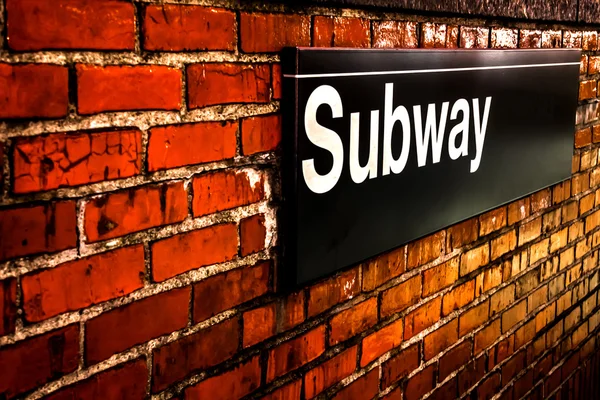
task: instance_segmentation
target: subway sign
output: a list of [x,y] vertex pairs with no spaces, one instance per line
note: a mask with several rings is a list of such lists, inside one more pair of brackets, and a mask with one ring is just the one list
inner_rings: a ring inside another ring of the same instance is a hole
[[282,52],[283,88],[283,232],[284,257],[279,274],[280,286],[294,286],[314,280],[566,179],[570,177],[578,87],[580,50],[371,50],[288,48]]

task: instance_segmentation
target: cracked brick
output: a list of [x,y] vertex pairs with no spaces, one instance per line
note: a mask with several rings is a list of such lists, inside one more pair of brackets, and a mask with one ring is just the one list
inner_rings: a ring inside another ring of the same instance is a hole
[[13,172],[15,193],[25,193],[41,191],[133,176],[140,172],[141,164],[141,132],[134,130],[125,131],[84,133],[61,133],[29,138],[25,138],[17,140],[14,152],[14,165]]

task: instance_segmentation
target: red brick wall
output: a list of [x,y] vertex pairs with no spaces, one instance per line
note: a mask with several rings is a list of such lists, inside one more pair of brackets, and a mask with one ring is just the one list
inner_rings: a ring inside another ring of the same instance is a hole
[[[320,398],[455,398],[466,394],[485,399],[499,392],[501,398],[598,397],[600,311],[598,301],[600,227],[600,181],[597,82],[600,72],[598,32],[581,27],[436,17],[364,10],[245,5],[226,0],[213,7],[146,0],[1,0],[5,15],[0,63],[0,398],[41,398],[154,399]],[[274,293],[279,251],[277,213],[280,202],[280,72],[278,51],[283,45],[371,47],[582,48],[580,99],[574,136],[572,179],[397,249],[288,295]]]

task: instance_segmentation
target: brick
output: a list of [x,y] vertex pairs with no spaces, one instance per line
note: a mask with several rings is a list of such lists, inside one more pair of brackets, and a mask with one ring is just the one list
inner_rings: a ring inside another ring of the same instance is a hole
[[459,316],[459,334],[461,337],[465,335],[480,326],[486,321],[488,320],[489,315],[490,301],[486,299],[486,301],[468,310]]
[[423,296],[426,297],[443,289],[453,284],[458,278],[459,257],[456,257],[448,261],[437,266],[424,271],[423,274]]
[[468,363],[464,369],[458,374],[458,391],[459,395],[466,393],[475,383],[482,379],[485,374],[485,358],[486,357],[482,356]]
[[567,268],[569,266],[574,262],[574,247],[571,247],[567,249],[560,253],[560,269],[563,270]]
[[525,364],[526,360],[524,351],[521,351],[513,356],[502,368],[501,372],[502,374],[502,384],[505,385],[516,375],[525,368]]
[[359,398],[372,398],[378,394],[379,390],[379,370],[376,368],[357,379],[337,393],[333,398],[335,400],[353,400]]
[[597,50],[598,46],[598,36],[596,31],[584,31],[582,34],[582,49],[588,51],[593,51]]
[[150,247],[152,255],[152,277],[155,282],[160,282],[187,271],[199,268],[204,266],[228,261],[236,257],[238,248],[238,237],[236,224],[228,223],[208,227],[181,234],[152,243]]
[[12,345],[3,347],[0,351],[0,392],[0,396],[7,398],[13,398],[17,396],[74,371],[78,368],[79,358],[79,329],[77,323],[64,328],[18,342]]
[[17,281],[14,279],[7,279],[0,281],[0,336],[13,333],[15,329],[15,321],[17,313],[16,299],[17,295]]
[[351,299],[360,292],[360,285],[358,269],[353,269],[328,279],[309,288],[308,307],[308,317],[312,317],[338,304]]
[[585,232],[586,234],[593,230],[599,226],[600,226],[600,211],[596,211],[585,218]]
[[458,286],[447,293],[443,295],[442,315],[445,316],[458,309],[473,301],[474,297],[475,285],[475,280],[471,280],[459,286]]
[[170,67],[153,65],[125,66],[111,66],[77,65],[77,106],[79,114],[93,114],[111,111],[148,110],[179,110],[181,106],[181,71]]
[[482,272],[477,276],[476,281],[475,291],[478,296],[496,287],[502,283],[505,272],[507,270],[511,267],[509,260],[504,263],[496,266],[492,268],[487,269]]
[[377,323],[377,298],[373,297],[337,314],[332,318],[329,338],[329,344],[334,345],[350,338],[368,329]]
[[438,328],[424,338],[424,354],[425,360],[429,360],[441,352],[454,344],[458,339],[458,319],[453,319],[452,321]]
[[480,236],[484,236],[489,234],[506,226],[507,220],[507,211],[506,207],[502,207],[488,212],[479,217],[480,231]]
[[518,237],[519,235],[518,245],[520,246],[533,240],[540,236],[541,232],[541,226],[542,218],[539,217],[519,227],[519,232]]
[[385,353],[400,345],[402,341],[403,331],[402,319],[400,319],[380,329],[363,339],[362,344],[362,353],[360,362],[360,366],[363,367],[367,365]]
[[76,206],[74,201],[60,201],[31,207],[4,209],[0,211],[0,235],[2,239],[0,243],[0,261],[12,258],[45,252],[51,253],[75,247],[77,243],[76,220]]
[[414,22],[388,21],[373,21],[372,25],[373,33],[373,48],[418,48],[418,39],[417,30],[418,24]]
[[145,399],[148,374],[145,359],[141,358],[134,361],[123,364],[111,369],[96,374],[85,380],[64,388],[45,398],[48,400],[96,399],[114,399],[118,398],[137,399]]
[[143,28],[144,37],[143,44],[145,49],[150,50],[177,51],[235,50],[236,40],[235,13],[224,9],[195,6],[187,6],[163,4],[159,6],[150,5],[144,9]]
[[473,242],[477,239],[479,230],[477,217],[466,221],[448,228],[447,233],[447,246],[449,251],[462,247]]
[[334,384],[340,381],[350,375],[356,370],[357,356],[357,346],[353,346],[330,359],[315,367],[307,372],[304,379],[304,386],[306,399],[310,399],[316,396]]
[[580,129],[575,132],[575,147],[577,148],[581,148],[591,144],[592,140],[592,132],[590,128],[582,128],[584,129]]
[[406,247],[402,247],[379,256],[364,264],[362,270],[362,291],[369,291],[374,289],[393,278],[405,272],[406,268],[406,263],[405,259],[406,251]]
[[236,156],[236,138],[238,127],[238,123],[227,121],[229,122],[203,122],[190,124],[163,126],[150,129],[148,145],[148,170],[153,171],[231,159]]
[[508,205],[508,212],[507,217],[508,225],[512,225],[526,218],[530,215],[530,198],[526,198],[519,200]]
[[261,370],[259,357],[256,356],[242,364],[237,365],[234,369],[209,378],[185,389],[185,399],[200,399],[209,398],[212,400],[237,400],[254,391],[259,387],[261,378]]
[[576,173],[580,171],[580,154],[574,154],[572,160],[571,172],[572,174]]
[[525,300],[518,303],[514,306],[506,311],[502,313],[502,333],[505,333],[518,323],[522,321],[525,317],[527,313],[526,301]]
[[534,338],[535,334],[535,321],[531,320],[520,328],[515,332],[515,341],[514,345],[516,351]]
[[441,305],[441,298],[437,297],[408,314],[405,318],[404,339],[407,340],[433,325],[440,319]]
[[466,275],[489,263],[489,256],[490,254],[489,245],[486,243],[465,253],[461,255],[460,268],[460,275],[461,277]]
[[85,336],[85,346],[86,364],[91,365],[138,344],[183,328],[187,325],[191,287],[186,288],[178,289],[152,296],[104,313],[88,321],[86,325]]
[[271,73],[272,85],[272,99],[278,100],[282,98],[282,79],[281,64],[272,63],[271,65],[272,75]]
[[589,180],[590,176],[589,172],[585,172],[576,175],[572,177],[572,181],[571,185],[572,191],[572,195],[576,195],[588,190],[589,188]]
[[240,220],[240,243],[241,255],[244,256],[261,251],[266,248],[266,234],[265,219],[264,215],[257,215]]
[[582,32],[580,31],[572,31],[567,30],[563,31],[563,42],[562,47],[565,48],[578,48],[582,47]]
[[595,199],[595,195],[591,192],[589,195],[582,197],[579,201],[579,215],[584,214],[591,210],[594,206]]
[[203,321],[221,312],[253,299],[262,295],[269,291],[270,269],[270,265],[267,261],[253,266],[240,268],[225,272],[208,278],[194,284],[193,313],[193,319],[195,323]]
[[581,307],[577,307],[571,311],[566,317],[564,323],[564,330],[567,331],[571,330],[574,327],[581,321]]
[[114,0],[103,0],[91,2],[86,0],[64,0],[59,4],[51,4],[42,0],[9,0],[6,5],[8,14],[7,27],[7,37],[9,46],[14,50],[23,51],[54,49],[133,50],[135,41],[135,12],[132,4]]
[[460,32],[459,47],[464,48],[488,48],[489,32],[489,28],[480,27],[476,27],[460,26]]
[[444,232],[437,232],[437,233],[416,241],[409,244],[407,250],[408,254],[407,267],[410,269],[427,263],[437,258],[444,253]]
[[122,130],[124,131],[101,132],[61,133],[18,139],[13,153],[14,163],[13,175],[14,179],[14,193],[27,193],[74,186],[130,177],[141,173],[142,153],[141,132],[137,130]]
[[260,307],[243,313],[243,324],[244,328],[243,341],[243,347],[248,347],[263,341],[274,335],[276,332],[276,303],[272,303],[265,306]]
[[513,49],[517,48],[518,42],[518,29],[500,28],[492,28],[491,37],[491,48],[505,49],[509,48]]
[[589,57],[589,61],[588,74],[590,75],[594,75],[600,73],[600,56],[591,56]]
[[381,314],[382,318],[401,311],[417,303],[421,296],[421,276],[418,275],[406,281],[383,292],[381,302]]
[[580,158],[580,169],[581,171],[585,171],[597,166],[597,150],[586,150],[581,153]]
[[556,209],[547,213],[542,216],[542,233],[548,233],[553,231],[561,225],[561,218],[562,218],[560,209]]
[[514,229],[510,231],[491,241],[491,260],[495,260],[512,251],[516,248],[517,240],[516,231]]
[[568,241],[568,230],[569,229],[565,228],[560,231],[551,235],[550,240],[550,252],[553,253],[560,249],[565,247],[567,245]]
[[553,199],[552,203],[555,205],[562,202],[570,197],[570,187],[571,181],[567,180],[553,187]]
[[112,193],[94,198],[85,205],[84,228],[88,242],[93,242],[117,237],[155,227],[183,221],[188,215],[187,193],[181,180],[162,184],[140,187]]
[[458,45],[458,26],[452,25],[428,23],[421,23],[420,47],[425,48],[456,48]]
[[22,279],[23,310],[27,321],[36,322],[58,315],[65,312],[77,310],[112,299],[126,295],[144,286],[143,280],[145,268],[143,246],[137,245],[115,250],[58,265],[54,268],[46,269],[26,275]]
[[269,101],[270,93],[270,68],[268,64],[214,64],[193,64],[187,68],[188,108],[193,109],[220,104],[245,103],[265,103]]
[[266,14],[242,12],[240,16],[240,29],[241,47],[242,51],[247,53],[264,52],[273,52],[280,51],[283,47],[292,46],[310,46],[310,17],[305,15],[281,14]]
[[[68,94],[68,69],[62,66],[47,64],[24,64],[12,65],[0,63],[0,92],[4,95],[0,96],[0,119],[29,118],[59,118],[67,115],[69,101]],[[20,0],[11,0],[11,3],[18,3]]]
[[425,394],[432,390],[434,386],[434,379],[435,365],[431,365],[424,369],[409,379],[406,386],[405,395],[405,400],[416,400],[421,398]]
[[519,32],[519,41],[518,48],[528,48],[532,49],[537,48],[541,48],[542,42],[542,31],[538,30],[521,29]]
[[419,345],[415,344],[405,349],[395,356],[382,364],[382,389],[385,389],[408,374],[415,369],[419,367],[420,363],[419,352]]
[[300,399],[302,387],[302,379],[299,379],[289,384],[280,387],[268,395],[260,398],[263,400],[281,400],[296,399]]
[[250,155],[263,152],[275,150],[280,144],[281,140],[281,117],[278,113],[273,115],[253,117],[243,119],[241,123],[241,131],[242,151],[244,155]]
[[270,350],[268,356],[268,364],[266,378],[267,382],[271,382],[276,378],[301,366],[319,357],[325,351],[325,326],[322,325],[302,335],[291,340],[285,342]]
[[477,398],[483,400],[488,400],[492,398],[496,394],[500,391],[501,387],[501,377],[499,373],[494,373],[486,378],[477,388]]
[[442,356],[439,361],[439,381],[443,381],[452,373],[462,366],[466,364],[471,357],[472,351],[472,341],[465,341],[460,344],[449,351]]
[[493,366],[501,363],[505,360],[509,358],[515,351],[514,346],[514,334],[506,338],[498,343],[495,348],[495,353],[496,357],[495,364],[492,362],[490,362],[490,368],[493,368]]
[[528,296],[528,312],[530,313],[532,312],[543,304],[547,302],[548,298],[548,286],[544,286],[534,291],[531,295]]
[[257,202],[263,199],[265,194],[264,189],[264,178],[258,171],[250,169],[245,169],[241,170],[229,170],[213,172],[195,176],[192,182],[194,195],[192,203],[193,213],[194,216],[201,216],[238,207]]
[[504,310],[515,301],[515,285],[510,285],[506,287],[493,294],[490,299],[490,316],[493,316],[500,312]]
[[298,291],[300,292],[293,293],[285,297],[279,305],[278,312],[278,331],[286,331],[298,325],[304,321],[306,317],[305,312],[305,291]]
[[[597,94],[597,82],[594,80],[588,80],[579,82],[579,101],[595,98]],[[590,128],[587,128],[588,132],[588,136],[591,143],[591,132]]]
[[500,337],[501,333],[500,319],[495,319],[493,322],[475,334],[474,343],[474,353],[477,354],[482,351],[486,349],[490,346]]
[[574,347],[578,346],[587,336],[588,334],[588,322],[586,321],[574,331],[572,337],[572,342]]
[[315,16],[313,23],[313,46],[318,47],[348,47],[359,48],[370,47],[370,21],[366,19],[322,16]]
[[597,125],[593,126],[593,134],[592,132],[593,143],[597,143],[600,142],[600,125]]
[[165,389],[172,384],[181,380],[193,373],[216,365],[228,359],[237,352],[240,334],[239,322],[238,318],[232,318],[215,325],[211,326],[193,334],[184,337],[153,350],[152,383],[152,391],[157,392]]
[[522,297],[530,292],[537,287],[540,281],[540,274],[541,268],[536,268],[519,278],[516,283],[516,294],[517,298]]

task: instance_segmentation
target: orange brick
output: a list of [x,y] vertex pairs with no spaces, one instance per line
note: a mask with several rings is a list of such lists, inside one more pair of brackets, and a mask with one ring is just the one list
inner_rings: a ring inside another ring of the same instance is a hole
[[267,244],[266,241],[266,234],[265,219],[264,215],[256,215],[244,219],[240,221],[240,252],[243,257],[263,250]]
[[403,310],[417,303],[417,302],[421,297],[421,276],[418,275],[402,283],[383,292],[381,303],[381,313],[382,317],[385,317]]
[[447,233],[447,246],[450,251],[461,247],[465,245],[473,242],[477,239],[479,230],[477,217],[466,221],[448,228]]
[[355,48],[366,47],[370,47],[370,22],[368,19],[321,16],[315,16],[313,24],[313,46],[318,47],[351,47]]
[[424,271],[423,276],[423,296],[426,297],[441,290],[442,289],[451,285],[458,279],[458,274],[459,258],[456,257],[440,265]]
[[520,200],[519,200],[508,205],[508,224],[511,225],[516,223],[528,217],[530,209],[530,198],[525,198]]
[[405,317],[404,339],[407,340],[434,324],[440,319],[441,305],[441,298],[437,297],[413,311]]
[[519,246],[520,246],[533,240],[540,236],[541,232],[541,224],[543,218],[539,217],[519,227],[519,238],[518,242]]
[[493,294],[490,300],[490,316],[493,316],[498,313],[506,309],[510,305],[514,302],[515,298],[515,285],[510,285],[506,287]]
[[474,271],[480,267],[489,263],[489,246],[487,243],[465,253],[461,256],[460,267],[460,277],[464,276]]
[[308,317],[312,317],[338,304],[353,298],[360,290],[359,278],[357,269],[356,268],[315,285],[309,288],[308,307]]
[[382,364],[382,387],[386,388],[405,376],[420,365],[419,352],[419,345],[415,344],[405,349],[395,356]]
[[325,362],[308,371],[305,376],[304,382],[305,392],[306,399],[311,399],[319,394],[329,387],[348,376],[355,371],[357,362],[357,346],[353,346]]
[[472,356],[472,342],[470,341],[463,342],[446,353],[440,358],[439,365],[439,380],[441,381],[445,380],[448,376],[463,365],[465,365]]
[[267,14],[242,12],[240,16],[240,31],[241,47],[242,51],[247,53],[262,52],[276,52],[287,46],[310,46],[310,17],[306,15],[278,14]]
[[474,345],[474,349],[475,355],[486,349],[500,337],[501,333],[500,318],[496,319],[490,324],[475,334]]
[[408,246],[408,260],[407,267],[410,269],[427,263],[437,258],[444,253],[444,232],[437,232],[437,233],[411,243]]
[[300,336],[285,342],[274,348],[269,351],[267,373],[266,378],[268,382],[313,360],[322,354],[325,349],[325,326],[320,326]]
[[416,400],[421,398],[425,394],[432,390],[434,385],[434,379],[435,365],[430,365],[430,366],[421,371],[409,379],[406,386],[405,397],[406,400]]
[[552,199],[550,189],[545,189],[535,193],[530,196],[530,201],[531,213],[535,213],[549,207],[552,203]]
[[550,239],[547,238],[530,246],[530,258],[529,263],[532,265],[544,258],[548,256],[549,252],[549,247]]
[[535,334],[535,321],[531,320],[520,328],[515,332],[515,345],[514,343],[515,351],[519,349],[534,338]]
[[406,247],[402,247],[379,256],[365,264],[363,264],[362,277],[362,287],[363,291],[368,291],[372,290],[393,278],[403,273],[406,268],[405,263]]
[[584,129],[580,129],[575,132],[575,147],[577,148],[581,148],[591,144],[592,142],[592,132],[590,128],[582,128]]
[[243,346],[248,347],[267,339],[276,333],[276,306],[274,302],[265,306],[260,307],[243,313],[243,324],[244,328],[243,333]]
[[503,207],[488,212],[479,217],[480,227],[480,236],[484,236],[497,230],[505,226],[507,222],[507,211],[505,207]]
[[597,91],[597,82],[594,80],[588,80],[579,82],[579,100],[586,100],[590,99],[595,98],[597,94],[596,89]]
[[377,395],[379,388],[379,370],[376,368],[354,381],[336,394],[333,398],[335,400],[353,400],[364,396],[364,398],[372,398]]
[[438,328],[424,338],[424,354],[425,360],[428,360],[454,344],[458,339],[458,319],[455,318],[450,322]]
[[281,116],[278,114],[272,115],[246,118],[242,120],[241,125],[242,150],[244,155],[248,155],[275,150],[279,145],[281,141]]
[[443,296],[443,300],[442,315],[445,316],[458,309],[473,301],[475,293],[475,280],[471,280],[455,288]]
[[500,257],[515,249],[517,240],[516,233],[514,229],[510,231],[491,241],[491,260],[495,260]]
[[362,354],[359,366],[364,367],[377,358],[388,351],[400,345],[402,341],[403,329],[402,319],[400,319],[364,338],[362,344]]
[[331,321],[331,332],[329,338],[329,344],[333,345],[346,340],[357,334],[362,332],[377,323],[377,298],[373,297],[335,315]]
[[502,332],[504,333],[511,329],[515,325],[524,319],[527,313],[526,301],[524,300],[503,313],[502,316]]
[[489,315],[490,301],[486,299],[486,301],[468,310],[459,316],[459,334],[461,337],[483,324],[488,319]]
[[417,30],[418,24],[415,22],[409,22],[391,21],[373,21],[373,48],[418,48],[418,39]]

